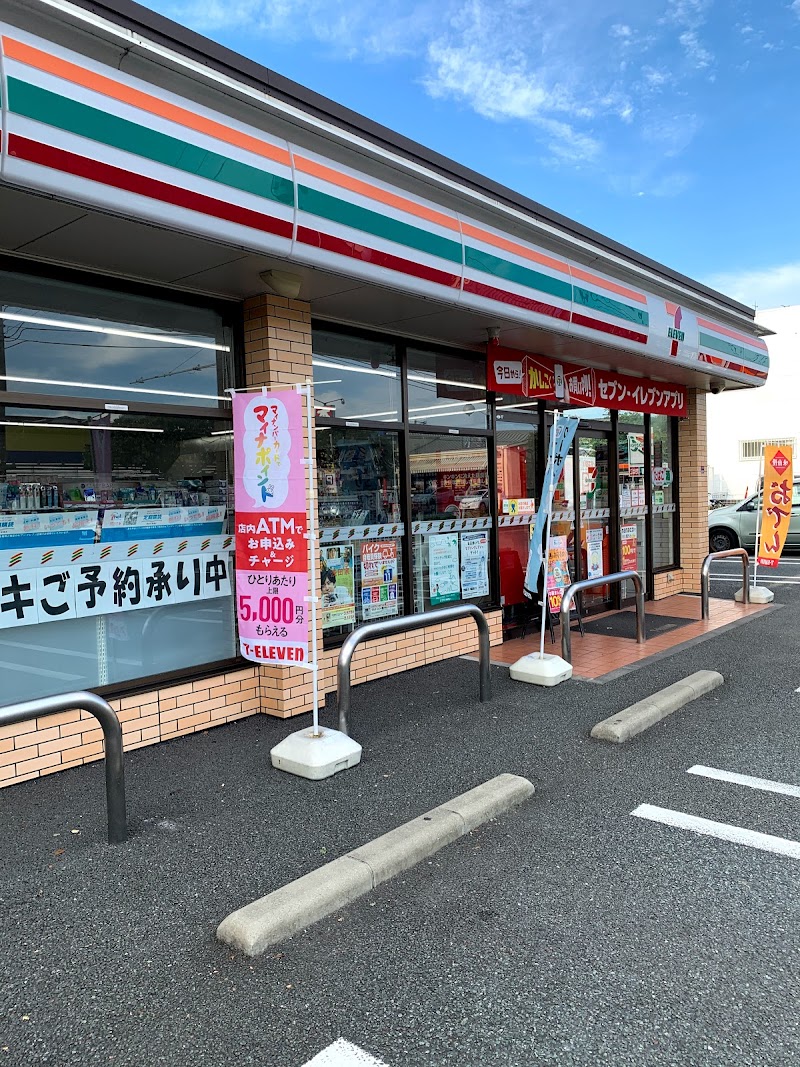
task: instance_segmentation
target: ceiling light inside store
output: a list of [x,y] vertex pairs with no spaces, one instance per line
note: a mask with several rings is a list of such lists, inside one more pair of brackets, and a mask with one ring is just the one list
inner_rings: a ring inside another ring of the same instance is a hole
[[210,400],[220,400],[230,402],[230,397],[205,394],[159,390],[155,389],[137,388],[130,386],[115,385],[33,378],[8,375],[0,375],[0,381],[7,381],[28,384],[34,384],[70,388],[102,390],[127,394],[129,393]]
[[57,428],[77,430],[90,430],[161,434],[166,431],[159,428],[127,427],[107,425],[96,423],[86,423],[82,424],[68,423],[37,422],[0,420],[0,426],[35,428]]
[[45,318],[23,314],[0,311],[0,319],[31,324],[83,332],[151,341],[193,348],[224,352],[231,352],[230,346],[165,335],[123,329],[107,326],[101,326],[67,320]]
[[349,365],[342,365],[317,358],[313,358],[311,363],[315,366],[320,366],[336,370],[342,372],[357,373],[382,376],[394,379],[397,379],[399,372],[399,368],[393,371],[379,370]]
[[459,381],[428,376],[417,375],[409,373],[407,380],[422,383],[428,385],[449,385],[467,389],[474,389],[486,392],[487,386],[471,382]]

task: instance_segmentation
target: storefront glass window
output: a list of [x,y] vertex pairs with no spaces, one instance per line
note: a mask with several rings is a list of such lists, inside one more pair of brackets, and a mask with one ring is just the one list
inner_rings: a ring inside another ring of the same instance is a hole
[[183,406],[220,407],[230,402],[225,390],[234,385],[232,333],[215,310],[44,278],[0,271],[0,388],[17,393],[86,397]]
[[402,544],[405,531],[400,519],[400,476],[398,434],[393,432],[337,427],[318,427],[316,434],[319,521],[321,530],[318,567],[323,633],[329,642],[341,638],[362,622],[403,614]]
[[315,329],[313,335],[314,400],[317,417],[345,419],[351,421],[401,422],[402,418],[401,377],[394,344],[344,333]]
[[413,542],[415,611],[421,611],[459,600],[469,600],[482,605],[489,604],[489,552],[491,540],[490,505],[488,491],[488,441],[482,437],[412,434],[410,456],[412,499],[412,515],[416,523]]
[[460,356],[408,348],[408,400],[410,425],[430,424],[434,426],[449,426],[480,430],[487,428],[486,377],[485,359],[472,359]]
[[236,654],[228,509],[231,504],[231,434],[224,419],[4,407],[0,421],[0,653],[7,701],[113,684],[233,658]]
[[668,416],[654,415],[651,419],[652,507],[653,565],[655,569],[676,565],[675,538],[677,487],[675,480],[675,473],[673,449],[673,425]]
[[[645,449],[644,416],[636,412],[621,412],[618,430],[618,443],[619,511],[621,547],[621,571],[637,571],[646,585],[647,567],[647,545],[646,538],[647,510],[645,483]],[[623,586],[623,595],[630,596],[633,592],[632,586],[626,582]]]

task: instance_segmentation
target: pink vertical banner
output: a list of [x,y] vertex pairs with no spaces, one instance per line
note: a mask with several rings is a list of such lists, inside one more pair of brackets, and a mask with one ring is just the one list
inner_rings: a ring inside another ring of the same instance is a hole
[[241,655],[251,661],[306,665],[308,658],[308,603],[307,476],[304,461],[302,402],[300,393],[289,391],[233,394],[237,610]]

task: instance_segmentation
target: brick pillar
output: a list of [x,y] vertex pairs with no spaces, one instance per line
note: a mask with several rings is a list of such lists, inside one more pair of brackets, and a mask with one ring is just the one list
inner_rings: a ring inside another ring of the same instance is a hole
[[[246,385],[251,386],[263,385],[273,389],[287,388],[313,378],[310,304],[306,301],[289,299],[264,293],[247,299],[244,304],[245,357]],[[278,717],[288,717],[312,709],[312,680],[310,671],[296,668],[263,666],[259,669],[261,711]],[[310,558],[310,565],[316,588],[317,558]],[[321,620],[318,624],[318,642],[320,653],[322,649]],[[308,455],[308,441],[304,439],[304,447]],[[314,443],[312,435],[312,456]]]
[[688,390],[688,418],[680,421],[678,438],[679,450],[680,555],[683,574],[683,588],[685,592],[700,593],[700,570],[703,559],[708,552],[708,498],[706,394],[702,391]]

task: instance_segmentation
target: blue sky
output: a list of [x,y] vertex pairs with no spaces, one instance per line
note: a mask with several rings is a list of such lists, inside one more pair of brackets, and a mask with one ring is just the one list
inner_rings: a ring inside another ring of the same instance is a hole
[[149,6],[303,84],[680,271],[761,308],[800,303],[800,212],[797,201],[800,154],[800,0],[514,0],[150,0]]

